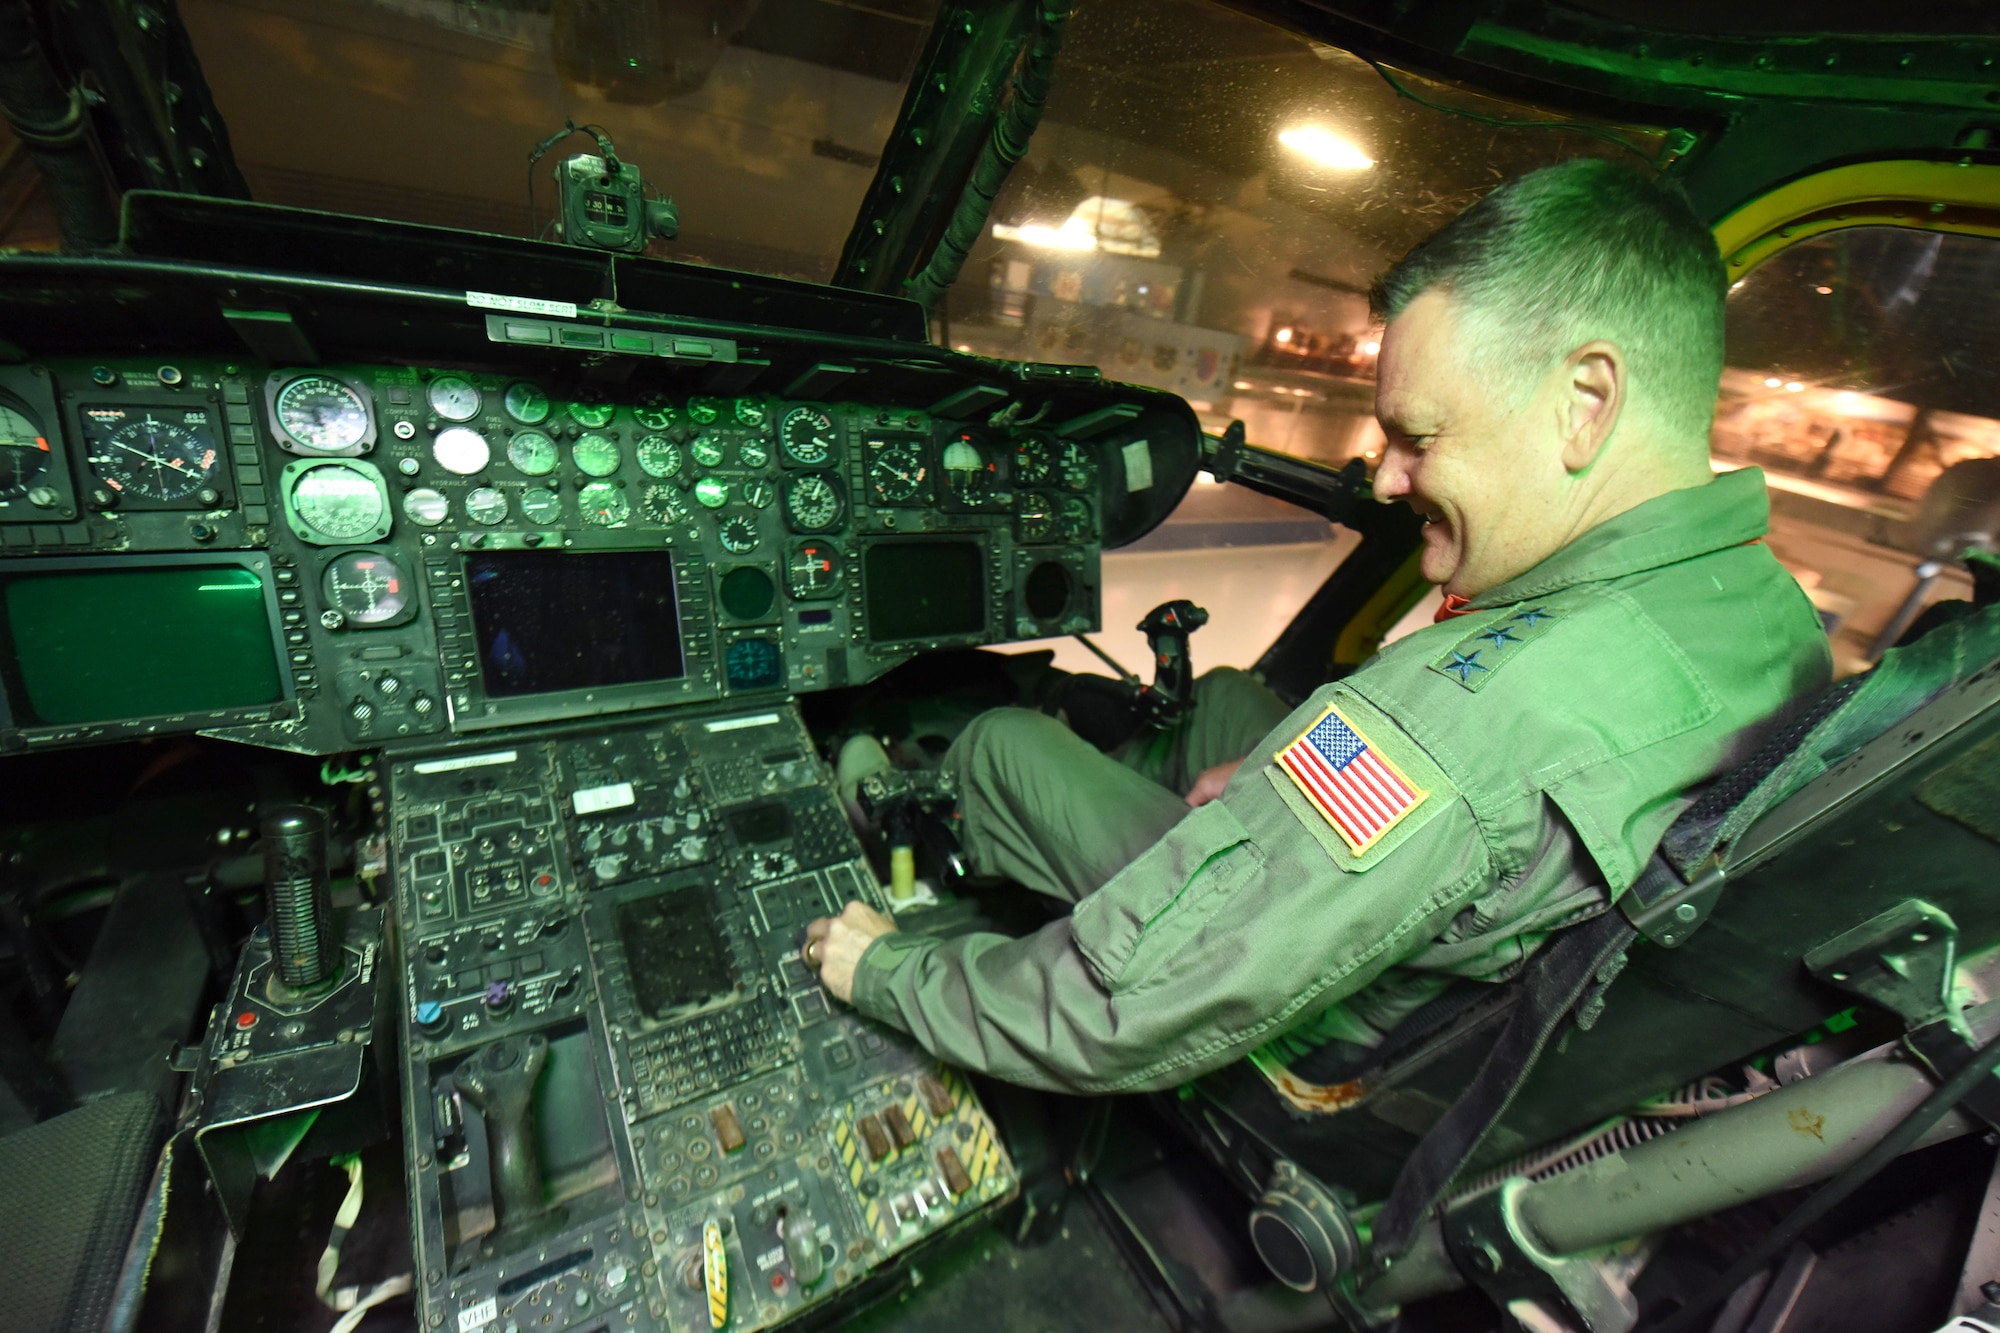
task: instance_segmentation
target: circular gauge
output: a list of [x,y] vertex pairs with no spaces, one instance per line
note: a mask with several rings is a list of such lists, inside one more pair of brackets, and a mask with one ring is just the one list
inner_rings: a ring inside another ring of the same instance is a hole
[[699,504],[708,509],[719,509],[728,503],[729,491],[727,483],[715,478],[704,477],[694,485],[694,496]]
[[711,398],[694,398],[689,400],[686,410],[690,419],[699,424],[711,424],[718,420],[722,414],[722,404],[719,400]]
[[786,481],[784,491],[784,509],[791,526],[798,531],[820,531],[833,527],[841,518],[842,506],[840,493],[831,476],[824,474],[808,473],[794,476]]
[[868,467],[868,480],[875,499],[881,503],[900,504],[913,500],[921,494],[927,471],[924,460],[922,443],[914,440],[900,440],[883,444],[874,449]]
[[755,428],[759,428],[768,424],[770,419],[769,406],[761,400],[749,398],[738,398],[734,405],[734,415],[736,420],[743,425]]
[[433,488],[424,487],[411,490],[404,495],[402,503],[403,512],[410,521],[426,527],[437,526],[449,516],[450,509],[447,497]]
[[1040,542],[1049,540],[1055,530],[1055,507],[1050,496],[1037,492],[1026,492],[1021,495],[1017,510],[1017,520],[1019,539],[1024,542]]
[[775,488],[769,480],[762,478],[753,478],[743,483],[741,490],[742,498],[754,508],[761,509],[769,507],[775,498]]
[[314,465],[298,475],[289,497],[294,515],[316,536],[336,542],[374,539],[386,525],[388,517],[381,484],[357,468],[339,464]]
[[1059,461],[1059,468],[1064,485],[1073,490],[1081,491],[1090,488],[1096,480],[1098,469],[1097,459],[1081,445],[1075,442],[1068,442],[1063,445]]
[[1063,497],[1058,522],[1059,529],[1063,540],[1071,542],[1081,542],[1089,540],[1093,528],[1091,511],[1088,502],[1080,497]]
[[579,491],[578,504],[584,522],[598,526],[612,527],[624,524],[629,517],[630,511],[629,503],[622,489],[607,482],[588,483]]
[[731,644],[725,654],[725,669],[730,686],[741,688],[762,688],[782,684],[781,658],[777,646],[766,639],[746,638]]
[[508,501],[502,492],[493,487],[481,486],[470,491],[465,498],[465,507],[468,517],[477,523],[490,526],[505,521],[509,511]]
[[766,467],[770,460],[770,449],[764,441],[757,439],[745,439],[738,444],[738,459],[741,466],[756,469]]
[[634,418],[647,430],[664,431],[674,424],[676,414],[670,402],[664,395],[657,392],[648,392],[642,396],[632,410]]
[[833,421],[829,414],[818,408],[802,406],[791,409],[782,419],[779,429],[780,442],[785,454],[796,463],[808,466],[820,466],[829,460],[837,438]]
[[[185,499],[207,484],[216,456],[211,444],[181,426],[160,420],[148,411],[137,420],[126,420],[93,442],[87,459],[96,477],[123,497],[165,502]],[[86,409],[86,417],[97,415],[99,409]],[[104,409],[121,417],[126,414],[116,409]]]
[[1054,464],[1053,452],[1049,443],[1040,437],[1026,436],[1015,442],[1014,475],[1016,482],[1023,485],[1043,485],[1053,476]]
[[478,415],[482,404],[482,396],[477,388],[467,380],[456,376],[440,376],[430,382],[426,396],[431,409],[441,418],[455,422],[468,421]]
[[605,435],[592,431],[583,434],[572,444],[572,459],[579,470],[592,477],[608,477],[618,470],[621,460],[621,452],[617,443]]
[[641,496],[642,508],[646,515],[661,524],[669,526],[685,521],[690,514],[682,494],[675,487],[655,484],[647,486]]
[[719,540],[724,549],[733,554],[747,554],[755,550],[758,544],[759,536],[754,520],[747,515],[730,515],[722,520],[718,529]]
[[840,556],[831,545],[817,540],[800,543],[790,554],[785,567],[786,587],[794,599],[815,599],[829,597],[838,589],[841,575]]
[[484,470],[491,462],[491,449],[485,437],[470,428],[460,426],[448,428],[439,432],[432,445],[432,454],[438,465],[457,475],[468,476]]
[[298,447],[309,452],[331,454],[356,449],[369,439],[371,431],[368,406],[358,389],[325,375],[308,375],[290,381],[279,390],[274,401],[274,412],[281,429]]
[[537,425],[547,420],[553,411],[552,401],[542,389],[532,383],[516,382],[508,387],[504,394],[503,405],[508,414],[516,420],[527,425]]
[[721,465],[726,456],[726,443],[711,435],[704,434],[696,438],[690,446],[690,453],[695,461],[705,467],[713,467]]
[[615,414],[615,405],[596,395],[589,395],[570,403],[567,410],[570,417],[585,428],[594,429],[608,425]]
[[755,565],[743,565],[730,570],[718,582],[719,600],[724,611],[738,621],[760,619],[769,613],[776,602],[776,585],[765,570]]
[[528,521],[538,526],[550,526],[560,522],[562,514],[560,497],[555,491],[542,487],[532,487],[523,491],[521,498],[522,513]]
[[559,454],[553,439],[537,429],[518,432],[509,442],[507,452],[508,459],[515,469],[527,476],[542,476],[553,472],[559,464]]
[[962,435],[946,444],[941,457],[942,477],[946,491],[951,498],[968,507],[993,503],[998,489],[998,466],[984,446],[976,442],[968,435]]
[[685,460],[680,446],[663,435],[648,435],[637,443],[635,451],[639,466],[647,475],[660,478],[673,477],[681,471]]
[[0,500],[23,497],[44,476],[50,456],[50,447],[39,426],[30,418],[15,408],[0,403]]
[[397,618],[409,604],[409,579],[401,567],[387,554],[375,551],[355,551],[338,556],[324,569],[322,587],[326,603],[343,614],[350,625],[367,626],[384,624]]

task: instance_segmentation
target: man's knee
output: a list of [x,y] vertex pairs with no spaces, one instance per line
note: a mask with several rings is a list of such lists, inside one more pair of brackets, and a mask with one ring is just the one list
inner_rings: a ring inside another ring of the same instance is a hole
[[990,783],[1006,784],[1017,780],[1050,750],[1078,742],[1059,720],[1025,708],[997,708],[981,714],[968,725],[951,746],[944,762],[963,793],[969,784]]

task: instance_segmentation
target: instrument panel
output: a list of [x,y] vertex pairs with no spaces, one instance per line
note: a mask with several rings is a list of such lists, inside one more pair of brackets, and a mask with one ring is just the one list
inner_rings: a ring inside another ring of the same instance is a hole
[[[0,367],[0,585],[48,583],[57,610],[0,624],[0,748],[10,751],[190,730],[315,754],[770,692],[797,693],[865,682],[919,651],[1087,631],[1099,626],[1100,553],[1129,503],[1199,434],[1184,405],[1165,395],[1108,385],[1044,396],[927,382],[920,407],[906,390],[869,400],[848,375],[833,398],[795,377],[788,392],[701,392],[689,381],[598,380],[544,367],[452,368],[361,363],[290,366],[200,358],[138,362],[126,358]],[[134,631],[157,649],[153,673],[201,676],[207,655],[166,626],[192,620],[253,640],[250,598],[231,622],[204,562],[161,566],[152,588],[114,586],[133,558],[234,552],[277,604],[272,667],[253,689],[147,690],[132,683]],[[92,680],[52,691],[47,683],[83,665]]]

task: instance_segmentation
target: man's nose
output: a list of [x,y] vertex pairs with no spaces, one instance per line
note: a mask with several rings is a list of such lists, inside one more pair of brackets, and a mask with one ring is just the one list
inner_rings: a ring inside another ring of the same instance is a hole
[[1385,448],[1373,480],[1373,494],[1378,501],[1389,502],[1406,496],[1411,489],[1409,464],[1400,448],[1392,444]]

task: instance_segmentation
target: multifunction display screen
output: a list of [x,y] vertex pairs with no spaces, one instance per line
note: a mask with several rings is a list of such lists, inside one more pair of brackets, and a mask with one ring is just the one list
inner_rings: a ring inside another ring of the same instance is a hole
[[465,572],[482,677],[489,696],[510,697],[676,679],[685,674],[671,553],[663,551],[575,552],[506,551],[467,555]]
[[979,634],[985,627],[986,562],[983,547],[977,542],[957,539],[881,542],[867,549],[863,562],[867,632],[871,642],[884,643]]
[[204,562],[197,558],[117,567],[76,568],[19,566],[0,572],[0,671],[16,727],[102,724],[260,706],[279,702],[285,693],[273,627],[274,606],[260,573],[237,562]]

